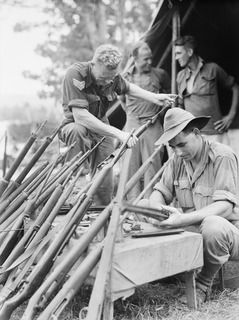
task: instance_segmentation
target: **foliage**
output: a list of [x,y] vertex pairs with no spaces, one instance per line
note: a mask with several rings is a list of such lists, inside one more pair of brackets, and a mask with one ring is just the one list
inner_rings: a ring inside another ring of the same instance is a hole
[[[29,70],[24,73],[25,77],[31,78],[37,80],[41,80],[43,84],[42,90],[38,95],[43,98],[52,97],[59,101],[61,95],[61,84],[66,68],[75,61],[87,61],[91,59],[94,49],[101,43],[109,42],[118,45],[124,53],[131,43],[137,40],[146,31],[151,20],[152,14],[156,7],[158,0],[152,0],[148,1],[140,0],[45,0],[44,7],[40,7],[43,12],[47,15],[48,19],[41,25],[34,24],[30,25],[20,21],[15,27],[15,32],[30,31],[32,27],[47,28],[48,38],[37,46],[36,51],[39,55],[49,58],[51,62],[51,66],[43,71],[41,75],[33,74]],[[21,6],[21,1],[12,0],[13,4]]]

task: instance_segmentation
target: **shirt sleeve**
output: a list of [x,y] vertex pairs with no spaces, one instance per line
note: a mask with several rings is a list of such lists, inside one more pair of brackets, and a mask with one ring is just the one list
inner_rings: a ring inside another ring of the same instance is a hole
[[217,76],[217,78],[220,84],[225,87],[230,89],[231,88],[232,88],[235,82],[235,80],[233,76],[227,74],[225,70],[221,67],[219,65],[215,64]]
[[71,68],[67,70],[63,83],[63,104],[68,105],[69,109],[72,110],[72,107],[75,107],[87,109],[89,108],[89,104],[86,97],[85,90],[85,82],[78,71],[73,68]]
[[230,156],[223,156],[217,157],[216,161],[214,165],[214,171],[215,179],[214,184],[215,188],[212,197],[213,201],[226,200],[230,202],[234,205],[238,205],[238,162],[235,155]]
[[159,191],[163,196],[166,203],[166,204],[170,204],[173,200],[175,192],[174,191],[174,163],[173,159],[169,159],[164,170],[161,178],[159,182],[155,184],[154,188],[152,189]]
[[114,91],[119,95],[127,94],[129,91],[129,89],[130,85],[128,81],[120,75],[116,75],[118,76],[115,79],[114,87]]

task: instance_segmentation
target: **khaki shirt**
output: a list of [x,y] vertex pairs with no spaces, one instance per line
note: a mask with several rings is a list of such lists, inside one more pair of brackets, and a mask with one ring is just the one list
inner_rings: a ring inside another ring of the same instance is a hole
[[[124,78],[131,82],[148,91],[156,93],[166,93],[170,92],[170,78],[165,70],[156,68],[152,68],[150,72],[144,73],[140,75],[135,72],[135,67],[133,66],[124,74]],[[126,100],[125,111],[128,117],[136,117],[136,119],[146,119],[151,117],[155,115],[159,111],[161,107],[148,101],[138,98],[130,96],[126,96]]]
[[218,91],[220,87],[231,89],[234,84],[234,78],[226,73],[220,66],[215,63],[206,63],[200,58],[199,62],[201,65],[199,71],[195,77],[192,87],[189,94],[187,89],[187,85],[191,75],[188,67],[180,71],[177,76],[177,80],[178,94],[182,97],[183,103],[185,110],[191,112],[195,116],[212,116],[208,123],[201,131],[202,133],[207,134],[219,134],[214,128],[214,122],[222,119],[222,114],[220,108]]
[[167,204],[170,204],[175,197],[183,211],[184,212],[190,212],[201,209],[206,206],[216,201],[223,200],[231,202],[234,207],[233,212],[228,219],[231,220],[239,220],[239,192],[239,174],[238,159],[229,146],[214,142],[209,143],[202,138],[204,142],[204,145],[200,164],[194,172],[193,171],[189,161],[185,161],[175,154],[169,159],[161,179],[155,186],[154,189],[160,191],[164,198]]
[[63,108],[65,117],[64,124],[74,122],[72,111],[72,107],[83,108],[88,110],[92,114],[99,119],[103,119],[107,111],[112,103],[117,97],[119,95],[128,93],[129,89],[129,83],[125,80],[118,74],[111,83],[101,88],[96,85],[92,77],[91,70],[91,62],[81,62],[74,64],[68,69],[64,78],[63,85]]

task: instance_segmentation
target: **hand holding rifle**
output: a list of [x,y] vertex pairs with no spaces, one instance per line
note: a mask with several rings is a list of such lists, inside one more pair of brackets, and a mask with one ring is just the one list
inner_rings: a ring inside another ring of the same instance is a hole
[[161,205],[162,209],[167,210],[169,213],[169,217],[165,220],[159,223],[160,227],[165,227],[169,228],[178,227],[183,225],[183,216],[179,210],[178,209],[171,206]]

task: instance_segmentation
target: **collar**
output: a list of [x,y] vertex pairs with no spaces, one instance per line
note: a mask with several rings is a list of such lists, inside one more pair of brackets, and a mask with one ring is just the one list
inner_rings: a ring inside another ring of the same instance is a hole
[[209,158],[209,154],[210,146],[208,141],[206,140],[201,136],[202,140],[202,144],[201,157],[200,161],[195,171],[192,172],[192,169],[191,164],[190,164],[183,160],[189,179],[192,185],[197,179],[198,179],[205,170],[206,165],[208,164]]
[[89,62],[85,78],[85,81],[86,87],[89,87],[94,81],[92,74],[92,62]]
[[[194,73],[198,73],[202,68],[204,66],[205,62],[199,55],[198,57],[198,64],[196,69],[195,69]],[[192,71],[189,67],[186,67],[186,76],[188,79],[191,75]]]
[[125,75],[133,75],[136,71],[136,67],[134,63],[131,65],[130,65],[125,73]]

